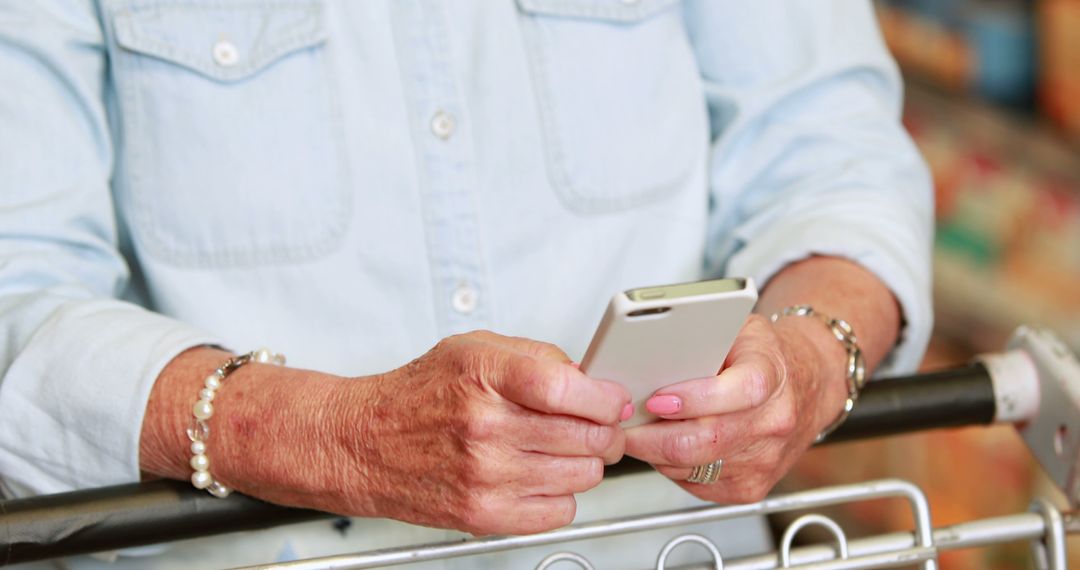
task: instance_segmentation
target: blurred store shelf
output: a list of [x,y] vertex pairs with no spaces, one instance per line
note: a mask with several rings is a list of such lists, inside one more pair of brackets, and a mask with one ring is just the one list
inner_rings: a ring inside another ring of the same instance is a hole
[[1080,146],[1034,115],[1001,108],[909,80],[904,120],[931,166],[935,178],[938,228],[935,246],[935,298],[939,334],[965,338],[974,350],[991,350],[1001,346],[1014,327],[1026,323],[1050,327],[1062,334],[1075,349],[1080,346]]

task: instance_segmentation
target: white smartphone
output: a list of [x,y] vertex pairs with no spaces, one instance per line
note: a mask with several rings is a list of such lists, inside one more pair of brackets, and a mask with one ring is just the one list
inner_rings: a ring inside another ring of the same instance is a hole
[[733,343],[757,299],[757,291],[751,278],[729,278],[713,280],[633,289],[614,295],[581,363],[581,370],[591,377],[619,382],[631,392],[636,413],[621,425],[629,428],[659,419],[646,410],[644,404],[657,389],[682,381],[714,375],[720,370]]

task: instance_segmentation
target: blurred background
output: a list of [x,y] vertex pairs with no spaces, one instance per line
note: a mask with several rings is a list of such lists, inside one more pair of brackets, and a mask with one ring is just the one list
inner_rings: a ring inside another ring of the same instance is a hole
[[[1080,0],[879,0],[876,5],[884,37],[902,67],[907,84],[905,122],[933,170],[936,188],[935,300],[936,332],[922,368],[932,370],[964,364],[977,352],[1001,350],[1013,329],[1021,323],[1046,325],[1065,337],[1074,350],[1080,351]],[[929,494],[935,526],[1026,511],[1033,496],[1057,497],[1012,427],[946,431],[832,446],[812,451],[783,485],[789,490],[884,477],[902,477],[918,484]],[[1027,545],[1018,545],[949,553],[941,558],[944,569],[1031,569]],[[912,525],[904,507],[886,502],[866,504],[837,514],[848,529],[895,530]],[[1080,539],[1069,543],[1072,564],[1080,566]]]

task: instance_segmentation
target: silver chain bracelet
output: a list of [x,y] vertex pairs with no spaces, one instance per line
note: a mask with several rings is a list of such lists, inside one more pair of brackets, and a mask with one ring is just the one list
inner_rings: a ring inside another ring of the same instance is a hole
[[848,386],[848,395],[843,408],[836,419],[827,426],[815,439],[815,443],[819,443],[840,426],[847,418],[853,409],[866,382],[866,372],[865,361],[861,350],[857,343],[857,338],[850,324],[843,320],[830,317],[824,314],[816,312],[811,306],[806,304],[790,306],[770,316],[770,321],[775,323],[779,318],[787,316],[812,317],[820,319],[843,345],[847,354],[846,379]]

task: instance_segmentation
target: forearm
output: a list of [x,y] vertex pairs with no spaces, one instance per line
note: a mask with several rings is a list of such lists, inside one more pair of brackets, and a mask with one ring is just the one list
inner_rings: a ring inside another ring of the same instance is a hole
[[[227,377],[215,396],[207,446],[212,476],[230,488],[281,504],[315,506],[333,510],[335,506],[321,497],[330,497],[343,483],[338,475],[348,458],[339,438],[343,400],[349,390],[361,388],[362,381],[352,381],[316,372],[249,362]],[[185,480],[192,474],[190,443],[186,431],[192,424],[192,407],[207,376],[231,357],[230,353],[215,348],[201,347],[186,351],[171,361],[157,379],[148,402],[140,439],[140,466],[145,474]]]

